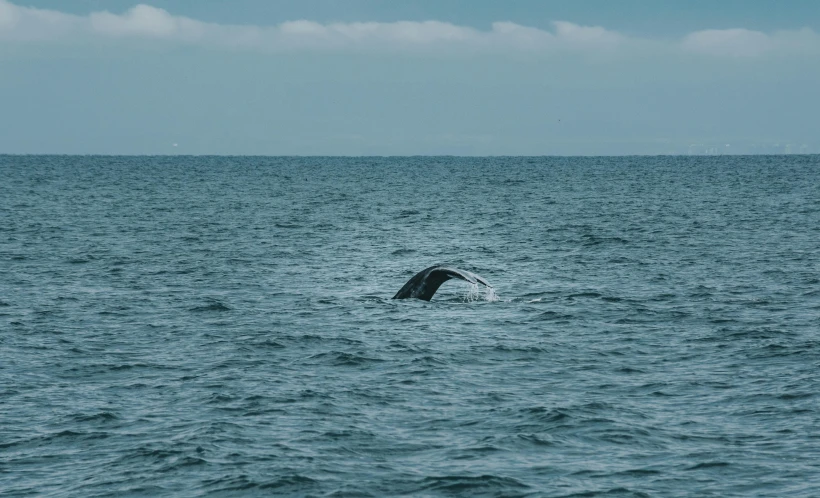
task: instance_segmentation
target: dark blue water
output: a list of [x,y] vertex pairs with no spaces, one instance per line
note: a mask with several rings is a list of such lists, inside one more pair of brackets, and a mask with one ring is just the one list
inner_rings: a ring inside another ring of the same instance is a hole
[[[57,157],[0,156],[0,493],[5,496],[230,495],[381,496],[398,494],[485,496],[819,496],[820,488],[820,157],[464,158]],[[466,282],[448,281],[431,302],[389,299],[413,273],[440,262],[477,273],[494,284],[499,300],[470,299]]]

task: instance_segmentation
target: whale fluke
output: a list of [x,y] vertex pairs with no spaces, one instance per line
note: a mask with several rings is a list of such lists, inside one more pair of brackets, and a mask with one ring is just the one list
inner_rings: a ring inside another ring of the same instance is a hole
[[396,294],[392,299],[400,299],[415,298],[430,301],[433,296],[441,285],[448,280],[452,278],[456,278],[464,280],[473,284],[479,283],[488,287],[492,288],[488,281],[477,275],[467,271],[447,267],[439,265],[434,265],[418,273],[407,282]]

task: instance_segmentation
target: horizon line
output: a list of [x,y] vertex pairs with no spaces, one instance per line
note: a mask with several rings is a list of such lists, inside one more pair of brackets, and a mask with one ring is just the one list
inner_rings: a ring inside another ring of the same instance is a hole
[[95,153],[0,153],[0,157],[23,157],[27,156],[42,157],[256,157],[279,158],[414,158],[427,157],[431,158],[440,157],[463,158],[571,158],[575,157],[594,158],[621,157],[721,157],[725,156],[736,157],[785,156],[820,156],[820,152],[804,153],[757,153],[735,154],[630,154],[572,154],[568,155],[554,154],[502,154],[470,155],[448,154],[403,154],[381,155],[347,155],[343,154],[329,155],[311,155],[289,154],[278,155],[272,154],[117,154]]

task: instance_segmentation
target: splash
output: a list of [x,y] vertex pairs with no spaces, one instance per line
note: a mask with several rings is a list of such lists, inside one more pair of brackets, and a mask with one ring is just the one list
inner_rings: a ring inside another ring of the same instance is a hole
[[464,297],[465,302],[474,302],[479,301],[494,302],[500,299],[493,288],[481,285],[477,283],[470,283]]

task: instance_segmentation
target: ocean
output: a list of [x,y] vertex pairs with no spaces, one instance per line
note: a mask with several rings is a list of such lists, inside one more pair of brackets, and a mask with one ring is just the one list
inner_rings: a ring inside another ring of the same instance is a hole
[[[809,156],[613,157],[220,157],[0,156],[0,495],[6,496],[331,496],[820,497],[820,156]],[[414,273],[438,263],[479,274],[494,286],[491,294],[456,279],[445,283],[431,301],[390,299]]]

